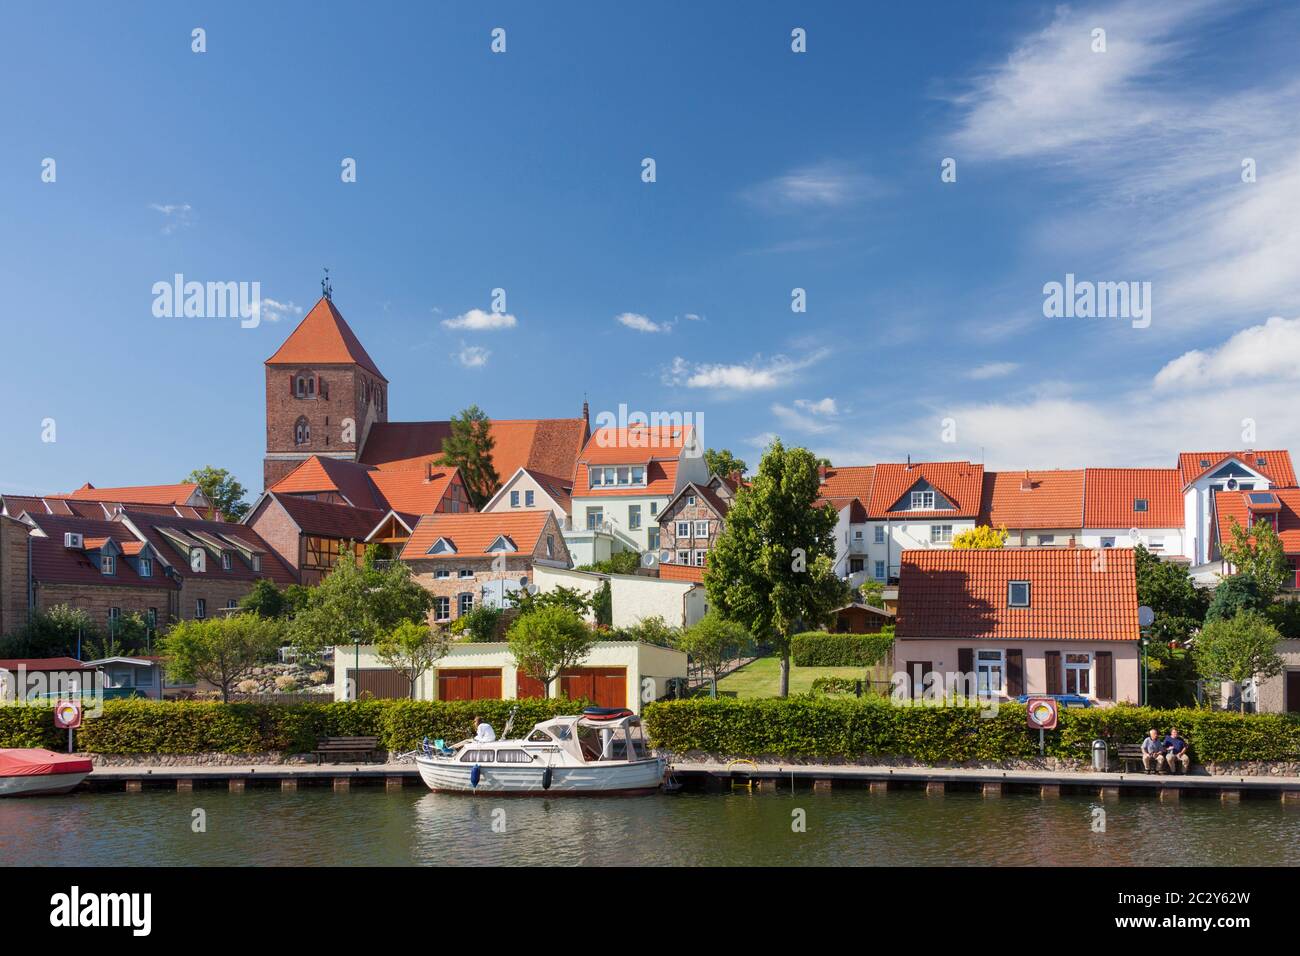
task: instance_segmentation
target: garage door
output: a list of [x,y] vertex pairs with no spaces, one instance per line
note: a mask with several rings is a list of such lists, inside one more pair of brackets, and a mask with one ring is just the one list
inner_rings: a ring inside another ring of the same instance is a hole
[[517,674],[516,699],[546,698],[545,686],[542,682],[520,671]]
[[571,699],[585,698],[602,707],[627,707],[626,668],[574,668],[563,672],[560,679],[561,694]]
[[491,699],[498,700],[502,698],[502,673],[499,669],[438,669],[438,700],[468,700]]
[[358,671],[349,667],[346,671],[346,678],[350,681],[355,681],[353,699],[382,699],[409,698],[411,694],[410,684],[406,677],[392,669],[362,669]]

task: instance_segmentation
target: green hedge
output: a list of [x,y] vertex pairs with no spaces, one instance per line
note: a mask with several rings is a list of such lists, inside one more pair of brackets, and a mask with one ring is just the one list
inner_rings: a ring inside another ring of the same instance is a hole
[[[1000,761],[1038,757],[1038,735],[1027,729],[1024,705],[1003,704],[994,717],[984,717],[980,709],[961,707],[898,706],[881,699],[795,697],[786,699],[729,700],[700,698],[649,704],[645,721],[654,746],[678,753],[694,750],[744,757],[772,756],[814,758],[910,757],[925,762]],[[1158,710],[1117,705],[1110,708],[1069,708],[1062,710],[1058,729],[1045,734],[1046,755],[1090,761],[1092,739],[1102,737],[1113,747],[1121,743],[1139,743],[1152,726],[1164,732],[1173,724],[1189,739],[1195,762],[1250,760],[1271,761],[1300,759],[1300,716],[1287,714],[1248,715],[1195,709]]]
[[825,666],[872,666],[885,659],[893,642],[892,634],[837,634],[819,631],[797,634],[790,640],[793,665],[802,667]]
[[[473,716],[483,716],[500,734],[512,708],[518,706],[514,731],[529,730],[534,723],[561,714],[577,713],[587,702],[558,699],[444,701],[379,700],[339,703],[271,704],[126,700],[105,702],[101,717],[87,718],[77,733],[77,746],[80,751],[110,754],[187,754],[210,753],[249,754],[267,752],[304,753],[313,749],[318,738],[326,736],[377,736],[382,748],[396,751],[413,750],[424,736],[454,741],[471,736]],[[66,745],[66,732],[54,728],[51,707],[0,706],[0,747],[44,747],[61,751]]]

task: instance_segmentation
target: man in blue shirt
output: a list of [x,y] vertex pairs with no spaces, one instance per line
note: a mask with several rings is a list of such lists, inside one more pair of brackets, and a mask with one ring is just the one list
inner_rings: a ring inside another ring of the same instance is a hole
[[1149,774],[1161,771],[1164,765],[1164,741],[1160,738],[1156,729],[1152,728],[1141,746],[1142,752],[1142,759],[1145,772]]
[[1183,773],[1187,773],[1190,762],[1186,740],[1180,736],[1176,727],[1171,727],[1170,734],[1164,740],[1164,759],[1171,773],[1177,773],[1180,765]]

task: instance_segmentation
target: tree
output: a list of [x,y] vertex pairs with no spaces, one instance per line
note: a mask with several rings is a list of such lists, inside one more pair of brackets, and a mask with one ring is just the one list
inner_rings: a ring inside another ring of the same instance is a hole
[[500,640],[504,613],[504,609],[484,604],[478,604],[470,611],[460,615],[451,625],[450,629],[453,634],[466,637],[470,642],[488,642]]
[[746,654],[752,646],[750,636],[740,624],[723,619],[715,610],[710,610],[700,621],[680,634],[676,642],[676,647],[690,656],[711,679],[712,696],[717,697],[717,684],[724,666],[729,662]]
[[1270,603],[1253,577],[1245,572],[1221,579],[1216,587],[1205,617],[1207,623],[1219,620],[1229,620],[1246,610],[1265,612]]
[[951,545],[952,549],[998,549],[1003,548],[1008,537],[1008,532],[1006,528],[994,529],[989,526],[977,526],[959,533],[952,538]]
[[[1265,615],[1255,610],[1245,610],[1230,619],[1218,619],[1207,623],[1196,640],[1194,653],[1197,664],[1203,676],[1220,681],[1231,681],[1241,684],[1254,680],[1276,676],[1282,672],[1285,665],[1276,649],[1282,637]],[[1243,694],[1240,708],[1244,713],[1246,700]]]
[[1229,540],[1220,543],[1224,559],[1240,573],[1248,575],[1255,580],[1263,597],[1269,601],[1278,594],[1292,573],[1287,560],[1284,548],[1276,531],[1269,522],[1258,519],[1248,532],[1235,518],[1231,517],[1229,525]]
[[375,653],[380,662],[404,675],[410,686],[410,697],[415,698],[417,681],[439,659],[447,655],[449,642],[445,632],[432,630],[426,625],[404,620],[375,644]]
[[656,646],[669,647],[675,646],[680,635],[680,629],[669,625],[660,614],[638,619],[632,626],[617,629],[617,634],[610,639],[635,641]]
[[1176,562],[1164,561],[1140,544],[1135,549],[1135,565],[1138,601],[1139,605],[1151,607],[1155,615],[1152,631],[1153,638],[1163,644],[1173,641],[1186,642],[1200,627],[1205,618],[1209,602],[1207,591],[1195,587],[1186,565]]
[[251,589],[240,602],[240,610],[267,618],[281,618],[286,616],[288,603],[284,593],[270,580],[263,578],[256,581]]
[[380,569],[375,563],[375,550],[372,546],[360,562],[348,550],[319,585],[309,590],[306,605],[293,617],[289,633],[293,644],[305,657],[316,658],[325,647],[355,643],[375,643],[404,621],[424,623],[432,604],[432,596],[412,578],[408,566],[395,561]]
[[209,466],[194,470],[185,478],[185,482],[198,484],[203,493],[211,502],[215,510],[231,521],[240,521],[246,516],[252,505],[245,500],[247,491],[228,470]]
[[704,454],[705,460],[710,473],[722,477],[728,477],[734,474],[744,474],[748,467],[745,461],[736,457],[727,449],[716,450],[712,449],[707,449]]
[[283,635],[284,625],[280,622],[250,614],[237,614],[228,617],[186,620],[178,623],[161,639],[159,649],[166,662],[167,673],[173,681],[188,683],[201,679],[219,687],[223,701],[229,702],[231,687],[252,673],[253,669],[274,659]]
[[607,574],[635,574],[641,566],[641,553],[636,551],[621,551],[615,553],[608,559],[581,566],[577,570],[589,571]]
[[709,602],[726,619],[740,623],[756,638],[774,645],[781,657],[780,696],[788,696],[791,635],[826,623],[832,611],[848,602],[848,588],[834,573],[834,529],[838,515],[830,506],[816,507],[820,485],[816,458],[804,447],[786,450],[778,438],[769,447],[750,486],[736,492],[724,529],[711,550],[704,576]]
[[885,605],[883,595],[885,583],[875,579],[867,579],[858,588],[863,601],[868,606],[883,609]]
[[566,607],[583,618],[592,611],[592,598],[579,590],[562,586],[558,586],[549,591],[532,593],[522,590],[512,595],[512,599],[520,614],[526,614],[544,607],[559,606]]
[[481,508],[497,490],[500,480],[493,464],[492,452],[495,442],[491,435],[490,420],[484,411],[475,404],[465,409],[450,421],[450,434],[443,441],[440,464],[458,468],[470,502],[476,510]]
[[583,619],[571,609],[557,605],[540,609],[519,616],[511,625],[508,631],[509,650],[520,670],[543,683],[549,693],[551,685],[564,669],[578,665],[587,658],[594,640],[594,634]]
[[100,631],[85,610],[61,603],[43,611],[36,611],[22,629],[0,641],[0,656],[14,658],[70,656],[79,657],[83,649],[99,637]]

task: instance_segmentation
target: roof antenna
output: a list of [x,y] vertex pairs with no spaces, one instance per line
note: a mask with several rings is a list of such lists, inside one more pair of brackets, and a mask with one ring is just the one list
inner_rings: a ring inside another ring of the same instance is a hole
[[329,277],[329,267],[324,267],[324,276],[321,281],[322,292],[325,299],[332,301],[332,284]]

